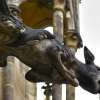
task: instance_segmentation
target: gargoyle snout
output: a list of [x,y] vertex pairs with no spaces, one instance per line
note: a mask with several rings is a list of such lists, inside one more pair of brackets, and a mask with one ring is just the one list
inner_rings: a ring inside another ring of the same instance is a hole
[[[97,72],[96,74],[98,74],[94,77],[96,78],[93,78],[94,82],[93,81],[94,85],[92,86],[94,86],[93,90],[94,88],[94,94],[95,94],[99,93],[100,95],[100,73]],[[91,82],[91,84],[92,84],[92,83]]]

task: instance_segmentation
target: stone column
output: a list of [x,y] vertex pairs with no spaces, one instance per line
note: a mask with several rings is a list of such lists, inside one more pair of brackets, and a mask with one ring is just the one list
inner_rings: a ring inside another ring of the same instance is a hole
[[[62,43],[63,43],[63,31],[64,33],[63,29],[64,31],[64,26],[62,25],[64,25],[63,21],[64,19],[63,15],[64,11],[63,13],[65,5],[65,0],[54,0],[54,8],[53,21],[54,32],[56,36],[57,39]],[[52,88],[53,94],[53,100],[62,100],[62,86],[58,84],[53,84],[53,88],[52,86],[53,90]]]
[[4,94],[3,89],[3,79],[4,75],[3,77],[4,69],[4,67],[3,69],[1,65],[0,72],[0,100],[3,100],[3,92]]
[[3,76],[3,100],[14,100],[14,90],[13,79],[14,73],[13,75],[14,67],[14,63],[13,65],[14,60],[13,57],[8,57],[7,62],[8,60],[7,65],[4,69]]
[[[65,19],[64,26],[65,24],[64,28],[65,26],[64,31],[64,39],[65,45],[69,46],[73,53],[74,55],[77,50],[77,45],[79,41],[78,37],[80,32],[79,21],[79,10],[78,12],[79,8],[79,0],[67,0],[67,5],[66,3],[67,9],[65,9],[65,13],[66,11],[65,15]],[[75,88],[72,86],[68,84],[66,86],[66,100],[75,100]]]
[[37,90],[36,83],[33,83],[26,81],[26,86],[25,84],[26,90],[26,97],[25,95],[26,99],[27,100],[37,100]]
[[26,80],[25,78],[25,74],[29,69],[30,71],[30,68],[24,64],[20,62],[20,71],[21,69],[20,73],[21,71],[20,75],[21,74],[23,78],[23,83],[19,83],[24,85],[24,96],[25,100],[37,100],[37,84],[36,83],[32,83]]

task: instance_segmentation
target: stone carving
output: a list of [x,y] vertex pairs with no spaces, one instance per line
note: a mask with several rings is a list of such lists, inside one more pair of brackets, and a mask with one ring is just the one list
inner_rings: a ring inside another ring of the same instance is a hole
[[[64,78],[68,80],[68,82],[74,85],[75,86],[78,84],[75,78],[75,75],[68,71],[68,69],[60,68],[61,66],[58,57],[58,55],[61,56],[61,54],[63,59],[67,57],[67,51],[66,51],[64,46],[58,41],[55,39],[54,39],[55,37],[48,32],[48,31],[40,29],[33,29],[25,25],[15,16],[10,11],[7,5],[6,4],[5,0],[0,0],[1,13],[0,24],[1,22],[0,28],[1,26],[1,36],[0,41],[1,41],[0,45],[1,57],[1,66],[5,66],[6,64],[6,60],[7,56],[14,56],[16,57],[24,63],[33,69],[42,71],[43,70],[43,73],[47,71],[45,71],[45,67],[49,70],[50,69],[46,66],[49,66],[51,67],[50,70],[52,70],[52,68],[58,70],[58,71]],[[51,82],[55,81],[56,82],[58,83],[59,81],[57,82],[57,79],[52,80],[52,78],[48,80]],[[45,81],[47,81],[41,78],[34,81],[38,82],[43,80]],[[63,70],[60,73],[59,69]],[[38,66],[42,65],[44,68]],[[37,67],[42,68],[42,70],[38,69],[39,68]],[[66,71],[66,73],[62,72],[65,71]],[[54,59],[51,58],[53,57]],[[59,67],[56,66],[58,65]]]
[[[41,82],[60,83],[58,84],[67,83],[74,85],[72,86],[77,86],[79,81],[80,86],[81,86],[88,91],[92,93],[99,93],[100,91],[100,70],[98,66],[97,66],[93,63],[94,59],[94,58],[93,54],[89,51],[87,47],[84,47],[84,54],[86,63],[84,64],[81,62],[76,58],[75,57],[72,52],[68,47],[66,47],[57,40],[56,41],[55,36],[51,35],[52,34],[47,31],[42,29],[33,29],[23,24],[14,14],[10,12],[9,8],[6,3],[5,0],[0,0],[0,66],[4,67],[7,63],[7,60],[6,60],[8,56],[14,56],[16,57],[25,64],[29,66],[32,69],[26,73],[25,78],[30,81],[33,82]],[[78,78],[78,82],[77,80]]]
[[94,64],[94,60],[95,58],[93,54],[91,52],[87,47],[84,47],[84,52],[85,64],[84,64],[81,62],[77,60],[75,60],[72,66],[73,66],[73,68],[75,71],[76,76],[79,82],[79,85],[84,89],[94,94],[99,93],[100,93],[100,67],[98,67],[98,66]]

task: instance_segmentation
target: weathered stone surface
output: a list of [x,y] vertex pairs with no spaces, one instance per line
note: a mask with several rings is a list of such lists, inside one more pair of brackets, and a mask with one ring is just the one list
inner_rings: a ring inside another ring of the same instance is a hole
[[8,64],[8,66],[4,68],[0,68],[0,100],[36,100],[36,85],[27,81],[26,81],[24,76],[28,69],[28,67],[23,64],[17,59],[13,57],[9,57]]

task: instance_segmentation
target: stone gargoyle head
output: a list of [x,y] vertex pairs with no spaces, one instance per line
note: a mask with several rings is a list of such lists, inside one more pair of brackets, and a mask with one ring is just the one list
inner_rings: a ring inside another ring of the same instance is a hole
[[94,94],[99,93],[100,93],[100,68],[96,65],[94,64],[94,60],[95,58],[93,54],[91,52],[87,47],[84,47],[84,52],[85,64],[82,63],[78,61],[76,61],[77,63],[75,66],[75,70],[76,76],[78,80],[81,87],[86,90]]

